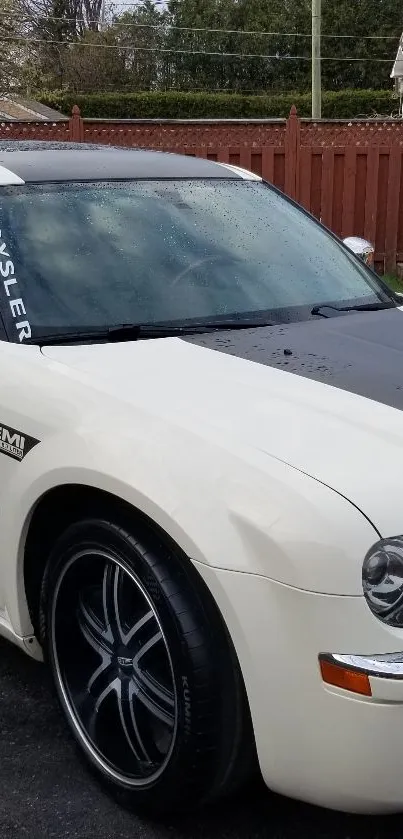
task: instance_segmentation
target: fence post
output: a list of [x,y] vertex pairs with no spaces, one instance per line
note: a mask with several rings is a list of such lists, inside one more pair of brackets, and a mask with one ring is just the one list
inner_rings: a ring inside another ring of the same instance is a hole
[[293,105],[286,123],[285,142],[285,191],[288,196],[294,200],[298,200],[299,155],[300,143],[300,121],[297,115],[296,107]]
[[84,142],[84,124],[81,115],[79,107],[76,105],[74,105],[72,111],[72,115],[69,121],[69,134],[71,142]]

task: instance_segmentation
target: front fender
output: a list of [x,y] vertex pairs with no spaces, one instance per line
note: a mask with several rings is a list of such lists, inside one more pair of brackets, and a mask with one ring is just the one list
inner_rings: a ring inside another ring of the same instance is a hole
[[217,568],[261,575],[304,590],[336,594],[361,594],[361,564],[366,552],[377,538],[376,530],[356,508],[336,492],[286,464],[255,449],[219,437],[204,439],[188,429],[171,427],[167,430],[157,426],[131,435],[129,431],[83,427],[79,432],[54,434],[30,452],[15,472],[2,503],[1,518],[3,553],[3,586],[6,609],[14,629],[20,635],[28,635],[32,630],[25,599],[23,580],[23,562],[26,535],[35,506],[49,490],[65,484],[79,484],[97,488],[122,499],[155,521],[188,556],[197,563]]

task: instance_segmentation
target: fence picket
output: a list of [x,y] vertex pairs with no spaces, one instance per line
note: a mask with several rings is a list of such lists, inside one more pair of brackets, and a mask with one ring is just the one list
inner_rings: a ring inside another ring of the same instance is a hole
[[393,120],[318,121],[300,120],[292,107],[288,120],[119,120],[83,119],[76,105],[69,120],[64,118],[52,123],[26,120],[0,123],[0,138],[9,140],[36,139],[92,142],[158,149],[234,164],[254,171],[268,181],[275,184],[309,211],[322,218],[323,223],[342,236],[362,234],[376,245],[375,260],[378,266],[392,272],[403,257],[403,121]]
[[385,270],[387,273],[396,271],[398,233],[400,192],[401,178],[402,150],[399,146],[391,147],[389,158],[388,192],[387,196],[386,219],[385,252]]
[[368,148],[367,173],[366,193],[365,206],[365,213],[364,236],[370,241],[375,243],[376,239],[376,228],[377,214],[378,192],[379,164],[379,149],[375,147]]

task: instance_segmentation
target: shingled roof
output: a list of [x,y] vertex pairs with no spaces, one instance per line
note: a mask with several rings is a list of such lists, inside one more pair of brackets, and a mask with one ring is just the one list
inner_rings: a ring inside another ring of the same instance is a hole
[[391,78],[398,79],[403,78],[403,35],[402,35],[393,69],[392,68]]
[[13,121],[31,121],[35,120],[39,121],[54,122],[65,119],[64,115],[59,112],[32,100],[26,99],[16,96],[0,97],[0,120]]

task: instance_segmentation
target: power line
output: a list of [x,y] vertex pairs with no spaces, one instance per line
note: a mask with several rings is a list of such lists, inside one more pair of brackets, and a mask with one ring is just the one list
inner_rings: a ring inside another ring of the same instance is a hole
[[[242,30],[220,28],[188,27],[175,25],[167,23],[151,24],[146,23],[120,22],[118,17],[116,21],[118,25],[130,28],[149,29],[155,30],[163,29],[186,32],[252,36],[267,37],[284,37],[311,38],[311,33],[284,32],[272,31]],[[37,16],[44,22],[48,21],[71,23],[91,23],[100,24],[99,18],[72,18],[60,17],[49,15]],[[368,35],[366,36],[360,36],[359,40],[388,40],[399,41],[399,37],[388,35]],[[34,19],[33,16],[26,14],[0,12],[0,15],[4,16],[8,19],[17,19],[30,21]],[[351,35],[321,34],[322,39],[350,39],[357,40],[357,35]],[[119,6],[131,5],[123,3]]]
[[311,96],[312,106],[312,118],[317,120],[321,118],[321,46],[321,0],[312,0],[312,47],[311,51],[312,65],[311,77],[312,83],[312,92]]
[[[103,49],[138,52],[148,52],[168,54],[197,55],[211,56],[225,58],[232,58],[249,59],[253,58],[267,60],[292,60],[311,61],[311,56],[269,54],[247,53],[213,51],[195,50],[181,50],[159,47],[142,47],[113,44],[106,44],[92,43],[81,41],[76,42],[37,38],[31,38],[19,36],[0,36],[0,42],[11,42],[30,44],[43,44],[61,46],[75,46],[80,48]],[[382,63],[390,63],[391,58],[355,57],[328,57],[322,57],[322,61],[347,62],[351,62],[368,61]]]
[[[124,6],[129,7],[133,9],[139,9],[144,4],[144,0],[140,0],[142,1],[137,3],[135,2],[126,2],[120,3],[119,0],[113,0],[108,4],[112,6],[115,3],[118,7]],[[167,7],[167,0],[153,0],[153,5],[157,7],[159,5]]]
[[[182,85],[179,87],[163,87],[156,90],[148,90],[145,92],[154,92],[158,94],[173,93],[189,94],[202,93],[214,93],[228,94],[229,98],[236,95],[250,94],[256,96],[267,96],[267,91],[261,87],[253,88],[232,88],[204,86],[193,86],[190,88]],[[123,88],[117,88],[112,84],[107,85],[103,84],[101,94],[110,92],[114,94],[124,95],[125,94],[136,95],[145,91],[134,90],[130,85]],[[75,87],[73,91],[67,90],[68,94],[80,95],[91,94],[97,95],[101,91],[94,89],[93,85],[88,84],[77,88]]]
[[[270,31],[244,30],[234,29],[216,28],[194,27],[178,26],[166,23],[155,24],[137,23],[128,23],[123,25],[131,27],[154,29],[164,28],[179,31],[198,33],[205,33],[269,37],[273,36],[280,37],[284,37],[311,38],[311,33],[286,32]],[[367,36],[360,36],[359,40],[388,40],[399,41],[400,36],[388,35],[369,35]],[[357,40],[357,35],[321,34],[322,39],[350,39]],[[129,6],[129,4],[123,3],[119,6]]]

